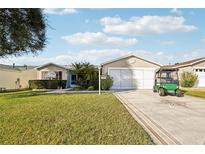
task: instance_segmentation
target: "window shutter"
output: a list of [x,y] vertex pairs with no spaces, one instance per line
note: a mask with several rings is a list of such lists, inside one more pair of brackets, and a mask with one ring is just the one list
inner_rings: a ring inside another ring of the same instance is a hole
[[59,80],[62,80],[62,71],[59,71]]

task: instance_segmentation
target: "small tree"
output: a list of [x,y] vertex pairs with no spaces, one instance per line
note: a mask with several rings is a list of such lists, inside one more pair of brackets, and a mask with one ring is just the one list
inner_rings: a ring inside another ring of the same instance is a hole
[[73,70],[72,70],[76,75],[77,76],[76,79],[76,85],[80,86],[81,88],[86,89],[90,86],[93,86],[96,90],[97,88],[98,72],[96,67],[88,62],[81,62],[79,63],[74,63],[72,64]]
[[180,82],[182,87],[193,87],[195,84],[198,78],[198,76],[191,72],[183,72],[181,75],[181,81]]
[[102,79],[101,82],[103,91],[104,90],[108,90],[112,87],[113,83],[113,79],[108,75],[106,75],[106,79]]

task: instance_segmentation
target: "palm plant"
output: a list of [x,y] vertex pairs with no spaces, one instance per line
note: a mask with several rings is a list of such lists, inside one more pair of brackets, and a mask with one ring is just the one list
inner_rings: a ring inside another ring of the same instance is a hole
[[84,62],[83,64],[84,68],[84,75],[87,81],[88,80],[92,80],[96,78],[97,74],[96,68],[93,66],[95,65],[93,65],[88,62]]
[[72,64],[73,69],[73,73],[77,74],[76,75],[76,80],[78,85],[84,88],[88,88],[90,86],[96,86],[94,81],[96,81],[98,78],[98,74],[96,69],[94,65],[90,64],[89,62],[85,62],[77,63],[77,62]]
[[83,70],[84,66],[83,67],[82,63],[80,63],[74,62],[76,63],[72,63],[72,70],[75,75],[76,73],[76,79],[77,81],[82,74],[83,74]]

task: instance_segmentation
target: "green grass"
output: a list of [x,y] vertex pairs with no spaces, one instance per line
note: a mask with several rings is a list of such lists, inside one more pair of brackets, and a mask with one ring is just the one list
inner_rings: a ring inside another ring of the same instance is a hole
[[143,129],[131,116],[120,102],[111,94],[103,94],[99,96],[98,94],[46,94],[42,92],[34,92],[28,91],[26,92],[22,92],[6,93],[0,94],[0,144],[154,144],[148,134]]
[[205,89],[193,88],[185,88],[187,89],[183,89],[185,90],[185,94],[188,95],[198,97],[205,98]]

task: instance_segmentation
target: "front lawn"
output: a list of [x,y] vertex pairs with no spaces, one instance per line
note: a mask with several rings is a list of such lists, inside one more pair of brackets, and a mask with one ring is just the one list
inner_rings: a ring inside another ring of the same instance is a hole
[[111,94],[103,94],[99,96],[98,94],[46,94],[42,92],[34,92],[28,91],[26,92],[4,93],[0,94],[0,144],[153,144],[153,143],[149,136],[135,120],[131,116],[120,102]]
[[187,89],[183,89],[185,90],[185,94],[188,95],[198,97],[205,98],[205,88],[201,89],[203,88],[185,88]]

